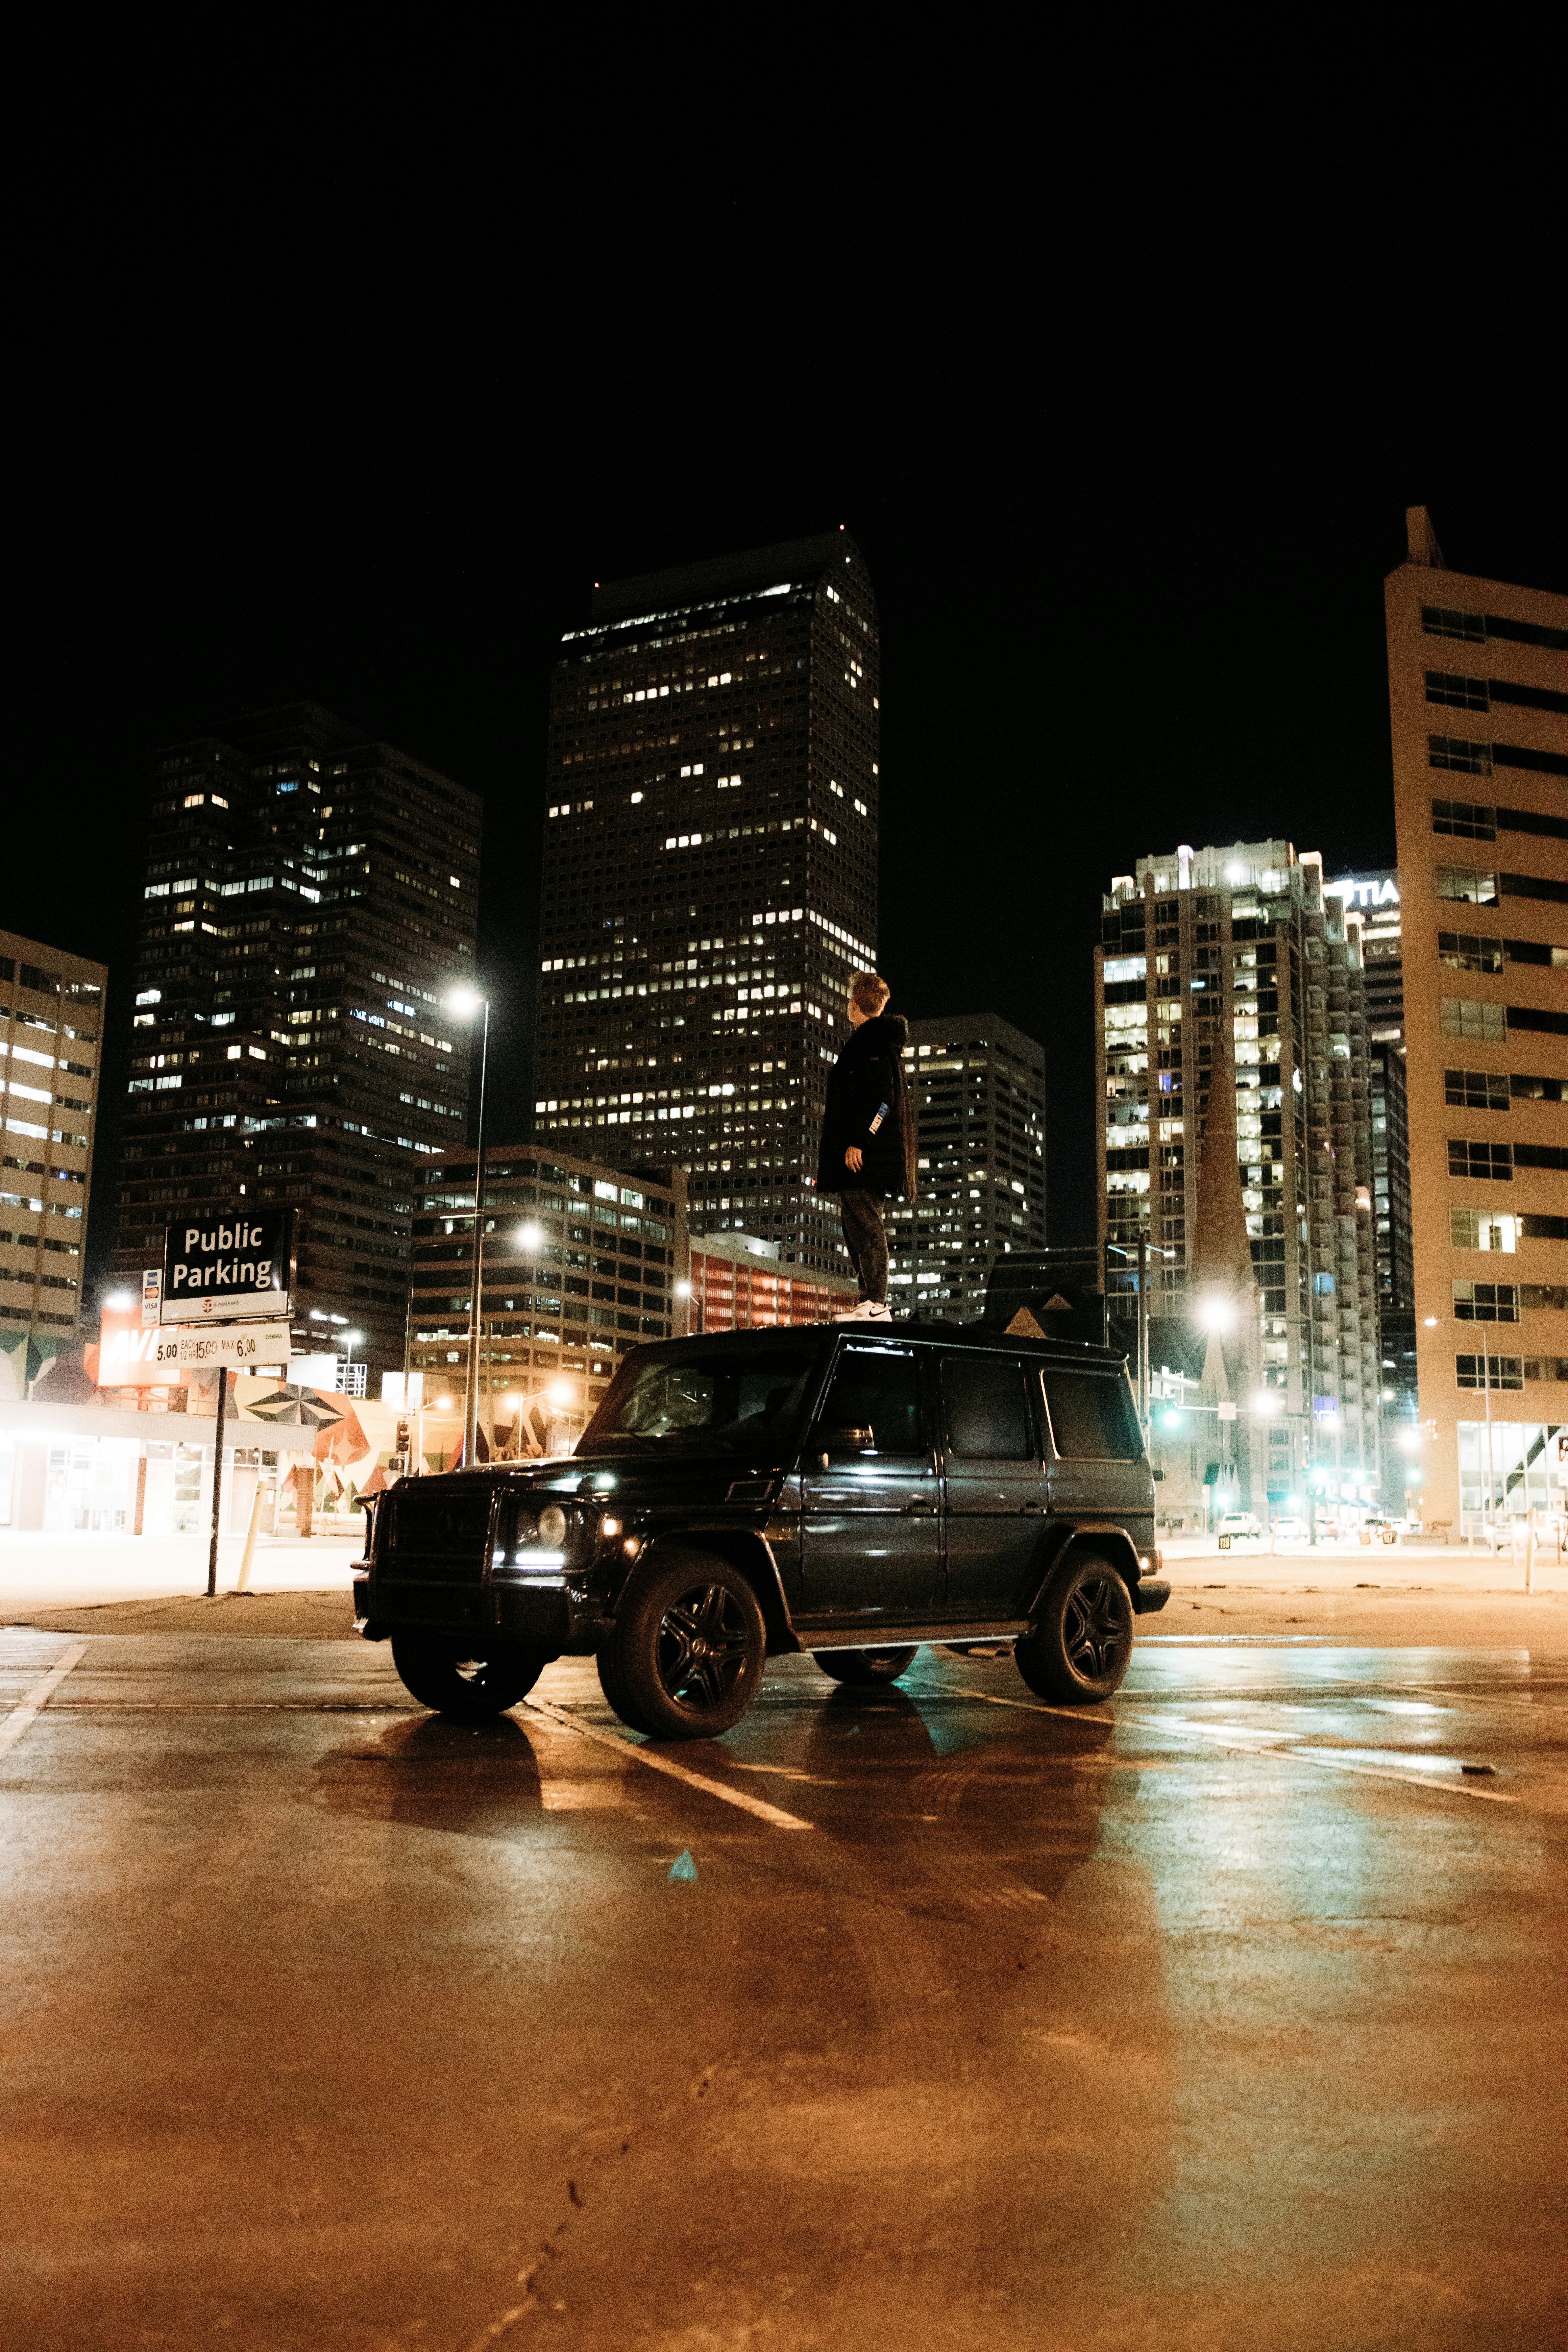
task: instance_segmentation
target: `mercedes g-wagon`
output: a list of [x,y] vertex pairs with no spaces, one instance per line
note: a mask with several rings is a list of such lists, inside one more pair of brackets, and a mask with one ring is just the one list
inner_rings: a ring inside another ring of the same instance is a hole
[[841,1684],[892,1683],[925,1643],[1010,1644],[1025,1682],[1046,1700],[1070,1705],[1109,1699],[1127,1673],[1134,1615],[1163,1608],[1170,1589],[1157,1575],[1152,1480],[1122,1357],[1094,1347],[1018,1339],[980,1327],[858,1326],[773,1328],[643,1345],[625,1359],[571,1458],[495,1465],[400,1482],[376,1499],[354,1582],[356,1627],[369,1640],[389,1639],[402,1682],[427,1707],[476,1721],[516,1705],[554,1658],[593,1654],[610,1706],[634,1729],[664,1739],[713,1737],[735,1724],[756,1694],[769,1656],[805,1652]]

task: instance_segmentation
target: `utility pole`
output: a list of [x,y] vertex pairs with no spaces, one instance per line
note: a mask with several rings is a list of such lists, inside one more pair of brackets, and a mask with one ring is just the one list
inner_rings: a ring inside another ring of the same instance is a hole
[[1147,1234],[1141,1226],[1139,1234],[1137,1270],[1138,1296],[1138,1404],[1140,1420],[1146,1442],[1149,1429],[1149,1321],[1147,1294],[1149,1252]]
[[482,1328],[482,1244],[484,1205],[484,1125],[489,1003],[487,998],[482,1001],[481,1061],[476,1160],[474,1244],[472,1257],[472,1286],[463,1461],[466,1469],[476,1465],[480,1339]]
[[226,1403],[229,1374],[227,1363],[220,1363],[218,1376],[211,1516],[211,1531],[206,1593],[208,1597],[216,1597],[220,1522],[222,1475]]

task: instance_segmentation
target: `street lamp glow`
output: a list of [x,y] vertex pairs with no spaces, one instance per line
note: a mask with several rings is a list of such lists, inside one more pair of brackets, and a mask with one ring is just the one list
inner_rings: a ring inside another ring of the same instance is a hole
[[536,1251],[542,1245],[542,1236],[539,1224],[529,1223],[517,1229],[514,1239],[519,1247],[530,1253]]
[[1275,1400],[1267,1392],[1260,1392],[1253,1397],[1250,1402],[1250,1410],[1256,1413],[1266,1416],[1272,1416],[1276,1411]]
[[109,1295],[104,1301],[105,1309],[114,1312],[126,1312],[131,1310],[136,1302],[132,1294],[126,1291],[121,1290]]
[[461,1019],[472,1018],[481,1008],[485,1001],[477,990],[468,985],[460,985],[448,992],[443,1002],[443,1008]]
[[691,1286],[689,1280],[682,1279],[677,1281],[674,1286],[674,1295],[682,1297],[689,1297],[691,1294]]
[[1236,1312],[1233,1304],[1226,1297],[1215,1296],[1205,1299],[1199,1307],[1199,1319],[1202,1327],[1209,1330],[1227,1330],[1235,1325]]
[[572,1404],[574,1392],[571,1383],[564,1380],[559,1380],[551,1384],[548,1393],[552,1401],[559,1406],[564,1408]]

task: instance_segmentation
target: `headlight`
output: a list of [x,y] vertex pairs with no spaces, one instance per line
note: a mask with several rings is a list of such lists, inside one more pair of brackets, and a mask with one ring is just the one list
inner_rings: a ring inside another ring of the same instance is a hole
[[563,1507],[553,1504],[546,1507],[540,1515],[538,1522],[539,1536],[542,1542],[552,1548],[559,1548],[563,1545],[568,1530],[568,1520]]

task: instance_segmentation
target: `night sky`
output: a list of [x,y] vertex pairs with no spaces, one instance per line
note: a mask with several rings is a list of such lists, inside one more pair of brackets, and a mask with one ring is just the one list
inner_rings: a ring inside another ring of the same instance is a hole
[[485,795],[479,969],[495,1000],[492,1135],[526,1132],[548,677],[559,632],[585,620],[593,582],[847,524],[869,560],[882,630],[880,967],[908,1014],[992,1008],[1047,1043],[1050,1239],[1093,1234],[1091,957],[1105,883],[1146,849],[1283,835],[1341,869],[1394,860],[1380,582],[1403,555],[1405,504],[1428,505],[1451,567],[1560,591],[1568,586],[1560,415],[1552,415],[1550,303],[1515,313],[1509,362],[1434,362],[1430,307],[1456,263],[1451,244],[1389,301],[1335,249],[1253,276],[1240,245],[1207,229],[1139,250],[1111,272],[1056,261],[1041,222],[989,222],[1011,246],[976,240],[977,215],[880,195],[868,266],[837,268],[830,221],[792,194],[788,219],[739,207],[702,228],[711,265],[679,300],[617,240],[592,303],[578,304],[561,245],[593,262],[594,215],[452,265],[432,244],[353,267],[324,243],[286,288],[261,246],[240,249],[211,278],[180,252],[37,359],[12,493],[13,719],[0,923],[110,965],[109,1039],[90,1256],[107,1248],[139,876],[140,782],[149,752],[245,709],[312,698]]

